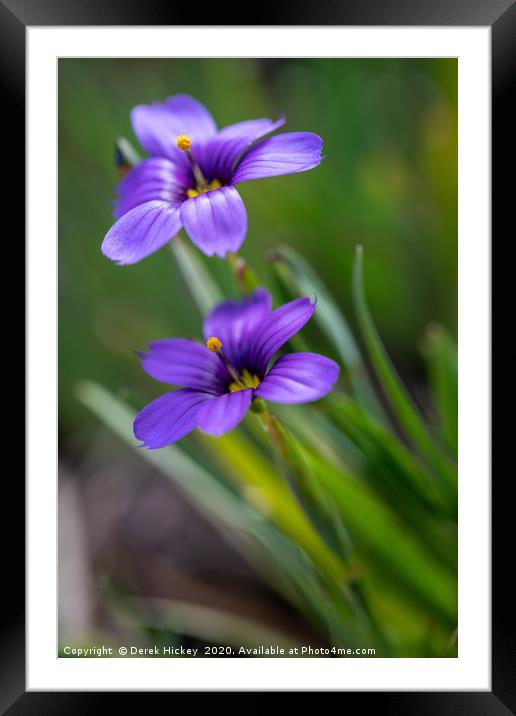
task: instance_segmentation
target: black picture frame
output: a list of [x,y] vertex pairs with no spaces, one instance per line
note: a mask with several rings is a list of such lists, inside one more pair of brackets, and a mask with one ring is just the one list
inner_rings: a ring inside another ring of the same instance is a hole
[[[490,26],[492,31],[492,237],[498,236],[498,252],[511,241],[511,236],[504,236],[514,201],[514,180],[506,181],[502,170],[508,163],[514,168],[514,152],[510,159],[510,144],[516,122],[511,89],[515,90],[516,66],[516,4],[513,0],[390,0],[380,3],[375,0],[328,0],[324,3],[301,3],[277,2],[260,8],[259,25],[321,25]],[[184,19],[185,4],[173,2],[163,4],[150,0],[0,0],[0,78],[3,102],[2,108],[4,167],[8,167],[8,181],[3,198],[10,214],[16,217],[10,243],[23,250],[22,223],[25,212],[23,190],[24,183],[25,107],[25,35],[27,26],[86,25],[174,25],[179,17]],[[514,595],[506,581],[514,562],[513,551],[509,549],[513,535],[512,502],[505,496],[513,470],[492,471],[492,691],[444,692],[346,692],[346,708],[357,708],[353,702],[360,698],[359,707],[378,708],[380,713],[411,714],[458,714],[499,716],[516,711],[514,642],[511,637]],[[23,477],[13,469],[5,473],[4,518],[1,522],[4,565],[3,595],[6,600],[0,630],[0,712],[14,716],[25,714],[89,714],[106,702],[112,706],[114,695],[88,692],[25,692],[24,497]],[[242,8],[228,2],[222,12],[216,3],[203,8],[204,25],[247,24]],[[508,292],[501,281],[493,286],[492,299],[500,309],[510,301]],[[511,444],[506,426],[499,425],[493,435],[493,447]],[[493,330],[502,319],[500,312],[493,311]],[[130,696],[133,709],[141,697],[133,692]],[[506,383],[509,368],[496,374]],[[500,346],[499,355],[506,356],[506,349]],[[13,346],[15,339],[11,332],[8,341]],[[495,357],[497,344],[495,338],[493,344]],[[13,320],[13,328],[22,324]],[[493,396],[497,384],[493,379]]]

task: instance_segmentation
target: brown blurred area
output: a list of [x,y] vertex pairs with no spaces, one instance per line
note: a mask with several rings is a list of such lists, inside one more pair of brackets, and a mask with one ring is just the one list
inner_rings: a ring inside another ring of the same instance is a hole
[[[286,643],[325,644],[323,640],[294,608],[278,596],[259,575],[231,546],[231,536],[206,520],[171,481],[122,446],[106,431],[101,429],[89,443],[78,462],[74,464],[65,456],[75,451],[64,448],[60,461],[59,490],[59,642],[61,647],[67,644],[116,643],[127,640],[139,645],[151,644],[157,635],[167,640],[171,635],[181,643],[219,643],[218,634],[238,641],[234,628],[235,623],[282,635]],[[225,616],[231,620],[228,628],[223,627]]]

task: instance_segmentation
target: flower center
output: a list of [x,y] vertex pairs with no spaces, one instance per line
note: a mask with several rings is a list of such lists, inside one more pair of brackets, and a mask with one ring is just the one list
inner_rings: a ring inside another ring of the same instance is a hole
[[222,351],[222,342],[216,337],[211,337],[206,341],[206,345],[209,350],[217,355],[230,374],[233,380],[228,386],[230,394],[231,393],[251,388],[256,389],[260,383],[260,379],[256,374],[252,374],[246,369],[239,373]]
[[191,150],[192,142],[191,138],[187,135],[182,134],[177,137],[176,144],[181,151],[185,152],[189,161],[196,183],[195,187],[187,189],[187,198],[193,198],[199,195],[222,187],[222,183],[216,177],[209,182],[205,178],[199,165],[195,159]]
[[196,189],[190,188],[187,191],[187,198],[193,198],[199,195],[222,187],[222,183],[216,178],[209,183],[205,186],[201,186],[197,185]]
[[230,393],[236,392],[242,390],[250,388],[256,389],[260,385],[260,381],[259,377],[255,374],[251,374],[247,369],[244,369],[240,376],[240,382],[233,382],[229,384],[229,389]]

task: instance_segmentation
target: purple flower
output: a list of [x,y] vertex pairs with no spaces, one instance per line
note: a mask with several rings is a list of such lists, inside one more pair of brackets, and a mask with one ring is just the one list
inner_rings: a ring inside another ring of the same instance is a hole
[[133,264],[158,250],[184,227],[192,242],[207,256],[224,256],[239,249],[245,237],[247,226],[246,208],[234,185],[249,180],[305,171],[321,163],[322,140],[318,135],[306,132],[294,132],[263,138],[284,124],[284,117],[274,121],[267,119],[243,121],[218,130],[212,116],[204,106],[190,96],[176,95],[161,103],[136,106],[131,112],[132,127],[141,144],[150,156],[132,168],[120,183],[114,216],[118,219],[104,238],[101,251],[110,259],[120,264]]
[[252,295],[240,302],[228,301],[218,305],[206,316],[203,329],[206,345],[189,340],[175,338],[156,341],[150,344],[150,352],[142,355],[142,366],[147,373],[159,381],[184,387],[159,397],[144,408],[134,420],[134,434],[147,448],[156,449],[178,440],[196,428],[214,436],[220,436],[238,425],[255,397],[279,403],[297,404],[318,400],[329,392],[338,378],[339,366],[327,357],[312,353],[294,353],[281,355],[269,369],[269,363],[276,352],[306,324],[313,314],[316,305],[307,298],[299,298],[272,311],[270,293],[259,287]]

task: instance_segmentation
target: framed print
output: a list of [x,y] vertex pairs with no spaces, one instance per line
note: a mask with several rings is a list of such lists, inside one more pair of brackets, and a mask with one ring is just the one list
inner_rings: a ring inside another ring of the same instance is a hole
[[[508,1],[464,9],[459,3],[407,9],[394,1],[381,9],[360,2],[345,8],[305,9],[290,18],[277,6],[263,25],[177,25],[159,7],[7,2],[0,5],[8,167],[21,173],[25,110],[28,358],[26,542],[23,538],[21,484],[14,485],[15,528],[9,528],[7,587],[11,612],[2,641],[2,707],[8,713],[90,713],[106,692],[338,691],[397,713],[509,713],[513,705],[507,601],[508,500],[491,474],[491,232],[500,234],[511,190],[499,175],[513,121],[508,94],[514,67],[515,6]],[[25,615],[23,608],[23,543],[26,547]],[[11,201],[21,204],[20,179]]]

